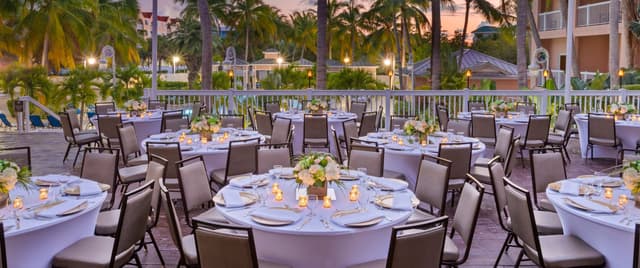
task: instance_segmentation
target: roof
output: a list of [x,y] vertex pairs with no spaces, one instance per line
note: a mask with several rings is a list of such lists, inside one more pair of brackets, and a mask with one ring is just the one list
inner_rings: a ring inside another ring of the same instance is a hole
[[[355,61],[349,64],[349,66],[364,67],[377,67],[378,66],[365,61],[359,60],[360,61]],[[327,59],[326,62],[327,66],[332,67],[338,67],[343,66],[345,65],[341,62],[336,60],[331,59]]]
[[[248,65],[250,64],[246,61],[242,59],[236,58],[235,60],[235,64],[233,65]],[[230,61],[223,61],[222,64],[226,65],[230,65],[233,63]]]
[[314,62],[311,61],[303,58],[302,58],[298,60],[292,63],[298,66],[313,66]]
[[[278,64],[276,60],[277,59],[269,58],[265,58],[258,60],[251,63],[251,64],[258,65],[276,65]],[[286,61],[286,60],[281,63],[283,65],[288,64],[290,63]]]
[[[508,62],[485,54],[471,49],[464,49],[464,55],[460,69],[463,70],[470,69],[472,72],[480,74],[480,76],[491,77],[517,76],[517,65]],[[430,69],[430,58],[428,58],[423,60],[416,62],[414,66],[414,75],[424,75],[428,73]],[[457,61],[459,55],[459,50],[453,53],[453,54]]]
[[476,29],[477,30],[472,31],[472,33],[477,34],[487,34],[498,33],[498,29],[496,27],[486,25],[488,26],[481,26]]

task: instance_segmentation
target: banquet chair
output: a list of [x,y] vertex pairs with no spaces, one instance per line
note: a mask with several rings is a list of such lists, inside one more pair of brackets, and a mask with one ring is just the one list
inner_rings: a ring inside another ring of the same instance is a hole
[[244,115],[240,114],[223,114],[219,115],[221,123],[221,127],[239,129],[244,129]]
[[107,147],[112,148],[120,148],[118,137],[118,128],[122,123],[122,117],[118,114],[98,114],[97,118],[99,134],[104,141],[105,139]]
[[486,106],[484,101],[468,101],[467,105],[468,111],[469,112],[484,111],[486,110]]
[[503,165],[504,167],[506,176],[511,176],[512,172],[513,169],[517,160],[517,152],[519,149],[519,143],[520,137],[518,136],[513,139],[510,148],[507,154],[507,158]]
[[367,175],[379,177],[383,177],[384,167],[384,148],[379,148],[367,145],[360,144],[356,144],[352,143],[350,147],[352,149],[349,151],[348,162],[348,169],[355,170],[359,168],[367,168]]
[[[470,252],[476,225],[484,192],[484,187],[472,175],[466,174],[467,179],[462,188],[459,203],[455,211],[451,225],[451,231],[448,237],[445,238],[442,262],[443,265],[456,266],[460,265],[466,262]],[[456,233],[464,243],[465,247],[462,254],[453,240]]]
[[148,156],[155,155],[164,159],[167,160],[167,164],[163,178],[164,185],[168,187],[171,191],[175,192],[179,192],[179,187],[177,179],[178,177],[178,173],[177,168],[175,163],[182,160],[182,156],[179,142],[171,142],[151,141],[146,142],[146,151]]
[[102,208],[105,209],[111,209],[114,203],[117,184],[117,172],[119,160],[119,150],[117,149],[93,147],[84,149],[82,165],[80,172],[80,177],[86,179],[94,181],[101,184],[105,184],[110,186],[108,192],[111,196],[107,203],[103,203]]
[[0,148],[0,159],[11,161],[15,163],[21,167],[25,167],[32,171],[31,158],[31,150],[29,146],[25,146],[21,147],[12,147]]
[[246,114],[249,119],[249,126],[248,128],[252,130],[257,130],[257,127],[255,115],[256,110],[250,105],[249,105],[247,109],[247,114]]
[[328,134],[328,119],[326,114],[304,114],[303,131],[303,153],[305,153],[307,148],[324,148],[328,150],[329,145]]
[[78,149],[75,156],[73,166],[75,166],[78,157],[81,150],[83,146],[93,144],[98,145],[102,145],[101,139],[99,135],[95,133],[87,134],[80,134],[73,131],[71,124],[69,115],[65,111],[59,114],[63,128],[63,133],[65,140],[68,144],[63,160],[63,164],[65,162],[68,156],[71,147],[77,147]]
[[270,139],[267,139],[268,143],[279,144],[286,143],[290,143],[293,136],[291,119],[277,117],[273,122],[273,126],[270,135]]
[[382,105],[381,104],[378,108],[376,118],[376,131],[379,131],[382,127],[382,121],[384,109]]
[[[588,113],[588,143],[586,153],[587,157],[590,150],[591,154],[591,159],[593,159],[594,146],[612,147],[617,149],[619,155],[623,146],[620,139],[617,137],[614,117],[610,115],[607,115]],[[616,165],[618,160],[619,157],[616,157]]]
[[279,165],[283,167],[292,167],[292,158],[293,153],[291,144],[287,143],[281,144],[264,144],[256,145],[256,157],[257,169],[256,173],[260,174],[267,173],[276,165]]
[[[367,151],[376,153],[381,152],[382,156],[379,169],[383,169],[381,175],[376,175],[370,174],[369,175],[387,178],[402,180],[406,180],[405,174],[393,170],[385,169],[384,166],[385,151],[383,147],[380,146],[378,142],[357,138],[351,138],[349,144],[349,149],[347,152],[348,157],[347,157],[346,161],[349,165],[351,157],[351,153],[354,149],[362,151]],[[379,167],[373,167],[375,171]],[[368,174],[370,169],[367,167]],[[362,158],[357,161],[361,162]],[[356,165],[355,169],[359,168]],[[355,156],[359,158],[361,156]],[[360,167],[365,167],[364,165]],[[357,153],[358,155],[361,153]],[[380,173],[374,172],[378,174]]]
[[390,121],[390,126],[389,130],[391,131],[395,129],[403,129],[404,124],[408,121],[416,119],[416,115],[392,115]]
[[569,136],[577,135],[579,134],[575,120],[573,117],[574,116],[581,113],[582,111],[580,104],[576,103],[565,103],[564,105],[564,109],[568,111],[571,111],[572,115],[569,125]]
[[147,108],[150,110],[167,110],[167,102],[162,100],[148,100],[148,103]]
[[568,162],[571,160],[567,149],[567,145],[571,134],[570,129],[570,122],[573,115],[572,111],[560,110],[557,117],[556,121],[552,130],[553,132],[548,135],[547,144],[553,146],[561,148],[562,151]]
[[[78,110],[74,108],[70,109],[66,109],[65,111],[69,116],[70,123],[73,131],[76,133],[82,134],[95,133],[95,130],[83,130],[83,126],[81,125],[78,113]],[[63,127],[62,124],[62,118],[60,121],[61,127]]]
[[96,115],[105,115],[109,113],[110,112],[114,112],[116,111],[116,107],[114,102],[98,102],[96,103],[95,104],[95,111]]
[[136,251],[136,244],[143,239],[145,235],[147,222],[150,209],[154,182],[152,181],[146,183],[142,186],[123,195],[123,204],[121,208],[117,230],[114,237],[106,236],[90,236],[75,242],[55,255],[52,261],[52,267],[119,267],[123,266],[133,259],[138,267],[142,267],[141,263]]
[[257,257],[253,232],[251,227],[246,227],[224,223],[220,223],[196,221],[194,233],[198,264],[203,268],[224,267],[254,267],[283,268],[287,266],[260,260]]
[[193,228],[192,218],[190,213],[195,211],[204,207],[211,207],[213,195],[211,191],[204,160],[202,155],[196,155],[175,163],[178,170],[178,180],[185,217],[188,226]]
[[179,130],[183,128],[188,128],[189,124],[189,120],[184,117],[183,110],[174,110],[170,111],[162,111],[161,126],[160,131],[161,133],[168,132],[174,132]]
[[210,189],[216,191],[227,185],[230,180],[237,176],[256,173],[256,147],[254,147],[260,143],[260,138],[254,138],[243,140],[233,141],[229,142],[229,149],[227,155],[226,168],[224,169],[213,170],[210,175],[210,182],[216,187]]
[[[446,207],[446,197],[448,189],[448,182],[451,165],[451,161],[437,157],[423,154],[420,163],[416,184],[414,191],[416,196],[421,202],[406,222],[409,224],[432,219],[437,216],[444,216]],[[429,204],[429,210],[423,207],[422,203]],[[437,209],[437,213],[434,212],[434,208]]]
[[387,259],[372,261],[352,266],[349,268],[382,268],[386,267],[391,268],[428,267],[440,267],[447,229],[448,216],[441,217],[432,219],[425,221],[393,227]]
[[447,109],[445,108],[438,108],[437,111],[436,116],[437,114],[438,125],[441,131],[448,131],[449,115],[449,113]]
[[455,193],[459,191],[464,185],[464,183],[470,170],[472,151],[472,143],[440,143],[439,146],[438,157],[451,161],[451,166],[448,183],[448,189],[452,194],[451,205],[453,206],[455,199]]
[[[475,165],[470,169],[469,174],[473,175],[478,181],[485,185],[489,185],[491,184],[490,177],[490,173],[489,166],[493,164],[495,162],[499,162],[500,158],[499,156],[495,156],[489,160],[486,164],[486,166],[483,166]],[[492,194],[489,192],[487,192],[487,194]]]
[[194,119],[195,118],[199,117],[200,115],[204,113],[205,107],[199,102],[201,101],[194,101],[196,102],[192,102],[190,106],[191,112],[190,116],[189,117],[189,123],[191,123]]
[[528,115],[532,115],[536,114],[536,104],[531,102],[516,102],[516,104],[515,111],[518,112],[523,113]]
[[194,268],[199,267],[198,262],[198,258],[195,243],[194,235],[191,234],[184,236],[180,225],[180,221],[169,191],[161,180],[159,184],[161,198],[168,224],[168,227],[172,242],[177,248],[180,256],[178,264],[178,267],[183,266]]
[[272,135],[273,129],[273,123],[272,116],[270,112],[260,111],[254,111],[253,114],[254,114],[255,122],[254,126],[258,132],[259,133],[263,135],[267,136],[267,140],[269,140],[271,135]]
[[467,136],[467,137],[471,135],[471,121],[466,119],[454,118],[453,118],[448,121],[447,126],[447,130],[453,130],[453,132],[460,135]]
[[496,139],[496,143],[494,147],[494,152],[491,158],[486,158],[482,157],[478,158],[474,164],[476,166],[484,167],[488,167],[489,163],[488,162],[495,157],[499,157],[497,161],[504,163],[506,161],[508,152],[512,145],[514,130],[513,128],[508,126],[500,125],[498,130]]
[[[8,268],[7,259],[5,236],[5,232],[3,231],[4,232],[0,232],[0,268]],[[0,222],[0,230],[5,230],[3,222]]]
[[[357,123],[355,119],[351,119],[342,122],[343,128],[343,133],[339,134],[338,138],[340,142],[337,144],[340,144],[340,147],[345,148],[348,152],[349,148],[349,141],[353,138],[357,138],[358,136],[358,132],[359,132]],[[342,147],[342,144],[344,144],[344,147]]]
[[367,107],[367,102],[355,101],[351,101],[349,109],[349,112],[353,113],[357,116],[356,120],[359,124],[362,120]]
[[525,138],[520,140],[520,156],[523,169],[525,165],[523,150],[530,150],[544,147],[546,146],[549,135],[551,116],[549,115],[530,115],[529,120],[527,125],[527,129]]
[[472,113],[471,118],[471,136],[477,138],[488,146],[494,146],[496,142],[495,115],[491,114],[477,113]]
[[538,266],[545,267],[599,267],[605,265],[605,258],[597,251],[580,239],[574,236],[568,235],[539,235],[536,226],[536,220],[533,216],[533,210],[530,197],[528,191],[518,186],[508,179],[504,178],[507,208],[510,217],[512,222],[513,233],[517,243],[524,247],[520,252],[515,266],[518,267],[522,260],[523,255],[525,255]]
[[343,165],[345,163],[345,159],[343,159],[343,155],[347,155],[346,154],[343,150],[342,146],[340,145],[340,141],[337,132],[333,126],[331,126],[331,130],[332,136],[334,140],[335,148],[334,155],[336,158],[339,164]]
[[361,119],[360,124],[358,135],[359,137],[365,136],[369,133],[373,133],[376,132],[376,120],[377,112],[364,112]]
[[280,102],[278,101],[273,101],[269,102],[265,102],[264,105],[264,111],[270,112],[273,115],[279,112],[280,112]]
[[125,166],[132,166],[143,165],[147,163],[148,159],[147,155],[143,153],[140,149],[138,140],[136,134],[135,126],[131,123],[125,123],[118,127],[118,136],[121,149],[122,156],[122,160]]
[[555,213],[555,209],[548,199],[538,197],[546,191],[548,184],[557,181],[567,179],[566,169],[564,159],[561,153],[557,152],[546,152],[543,150],[530,150],[531,179],[532,178],[534,204],[539,210],[554,211]]

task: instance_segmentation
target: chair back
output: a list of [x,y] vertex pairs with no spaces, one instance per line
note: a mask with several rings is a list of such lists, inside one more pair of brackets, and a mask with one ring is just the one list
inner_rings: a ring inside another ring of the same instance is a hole
[[[4,231],[2,232],[0,232],[0,268],[8,268],[7,259],[5,236]],[[0,228],[1,230],[5,230],[4,227],[3,222],[0,222]]]
[[441,131],[448,131],[449,115],[448,110],[445,108],[438,108],[437,111],[437,118],[439,126]]
[[324,139],[328,141],[328,129],[327,114],[304,114],[304,120],[303,135],[304,139]]
[[450,129],[454,131],[454,133],[460,133],[465,136],[470,136],[471,134],[471,122],[470,120],[460,119],[453,119],[448,121],[446,130]]
[[80,176],[82,178],[91,180],[100,183],[110,185],[110,191],[113,192],[116,186],[119,158],[119,149],[101,148],[85,148],[83,156],[83,162],[81,167]]
[[49,125],[50,127],[59,128],[61,127],[61,123],[58,119],[51,115],[47,115],[47,120],[49,123]]
[[377,132],[376,131],[376,122],[377,112],[364,112],[362,116],[360,127],[358,135],[361,136],[365,136],[369,133]]
[[440,143],[439,148],[438,157],[446,159],[452,162],[451,166],[450,179],[464,179],[466,175],[470,170],[471,159],[472,149],[472,143]]
[[[392,230],[391,240],[386,267],[440,267],[446,234],[448,217],[441,217],[422,222],[400,226],[394,226]],[[431,250],[423,250],[427,248]]]
[[180,144],[177,142],[154,142],[150,141],[146,143],[146,149],[148,156],[155,155],[161,157],[167,161],[167,166],[164,175],[165,179],[173,179],[178,177],[177,169],[175,164],[182,160],[180,148]]
[[508,152],[512,142],[513,138],[514,129],[512,127],[501,125],[498,130],[494,152],[494,156],[499,156],[501,161],[506,161]]
[[528,115],[532,115],[536,114],[536,104],[531,102],[517,102],[516,104],[515,111],[518,112],[523,113]]
[[182,240],[183,234],[180,225],[180,221],[169,191],[165,185],[164,182],[160,181],[160,192],[161,199],[167,218],[168,226],[170,235],[174,245],[178,248],[181,258],[187,262],[188,262],[188,259],[184,257],[185,255],[184,249],[182,244]]
[[189,121],[184,118],[183,110],[175,110],[171,111],[163,111],[162,114],[161,127],[160,132],[176,131],[180,130],[184,125],[189,126]]
[[228,224],[215,222],[206,222],[196,221],[196,227],[194,232],[200,267],[247,267],[258,268],[258,263],[253,233],[251,228]]
[[256,146],[260,141],[259,137],[252,139],[233,141],[229,142],[229,151],[227,155],[227,159],[225,177],[223,185],[227,185],[229,177],[239,175],[256,172],[256,153]]
[[527,128],[527,135],[525,138],[525,146],[533,146],[540,147],[545,146],[548,138],[551,120],[550,115],[530,115]]
[[255,115],[255,111],[256,111],[253,107],[249,106],[247,109],[247,116],[249,119],[249,123],[251,127],[252,130],[257,130],[257,125]]
[[146,233],[148,217],[150,211],[153,192],[154,181],[149,181],[138,188],[124,194],[121,208],[120,209],[120,216],[117,229],[115,236],[115,241],[111,257],[111,263],[114,263],[116,256],[124,254],[134,254],[134,250],[138,242],[143,239]]
[[505,190],[507,203],[507,209],[511,222],[512,231],[520,243],[525,247],[527,247],[528,251],[535,253],[531,255],[537,255],[539,260],[533,260],[537,263],[542,263],[543,258],[539,242],[537,229],[529,192],[523,188],[518,186],[510,180],[504,177]]
[[120,114],[98,114],[97,116],[99,133],[103,138],[107,139],[109,145],[110,143],[118,140],[118,127],[122,124],[122,120]]
[[[343,157],[343,153],[342,148],[340,144],[340,140],[339,140],[337,132],[333,126],[331,126],[331,132],[333,137],[335,148],[335,155],[337,159],[338,163],[343,164],[344,162]],[[349,143],[347,142],[345,141],[345,143]]]
[[573,116],[578,114],[582,112],[580,105],[581,104],[575,103],[565,103],[564,105],[564,109],[571,112],[572,116],[571,116],[569,125],[571,126],[575,125],[575,121],[573,117]]
[[210,189],[209,180],[202,155],[191,157],[175,163],[178,170],[178,183],[180,188],[183,205],[187,223],[190,223],[191,220],[189,212],[202,207],[203,204],[207,204],[212,201],[213,196]]
[[537,193],[545,192],[548,184],[557,181],[567,179],[565,165],[563,156],[561,152],[547,152],[545,153],[541,150],[530,150],[530,160],[532,183],[535,190],[533,192],[535,204],[538,204]]
[[280,112],[280,102],[278,101],[275,101],[271,102],[266,102],[264,105],[264,110],[271,113],[272,115],[276,113]]
[[366,168],[367,170],[367,175],[379,177],[383,177],[384,159],[384,148],[373,148],[376,150],[372,150],[371,146],[369,146],[358,144],[351,144],[351,149],[349,153],[348,161],[348,165],[349,169]]
[[256,146],[257,152],[256,154],[257,158],[257,173],[261,174],[266,173],[276,165],[280,165],[283,167],[292,167],[292,149],[289,143],[284,144],[272,144],[258,145]]
[[350,105],[350,107],[349,111],[352,113],[356,114],[357,118],[356,117],[357,122],[361,122],[362,119],[367,107],[367,102],[353,101],[352,101]]
[[196,102],[191,103],[191,114],[189,120],[189,124],[195,118],[199,117],[201,114],[202,109],[203,107],[199,101],[194,101]]
[[389,130],[398,129],[402,129],[405,123],[410,120],[415,119],[415,116],[411,115],[392,115],[390,121],[390,123]]
[[506,160],[504,164],[505,172],[506,176],[510,176],[517,159],[517,151],[518,153],[520,146],[520,142],[519,144],[520,139],[519,136],[515,138],[514,138],[508,151]]
[[225,115],[220,115],[221,121],[221,126],[226,128],[243,129],[244,129],[244,115],[240,114],[223,114]]
[[465,244],[464,256],[456,262],[460,263],[466,261],[470,251],[472,242],[484,192],[484,186],[469,174],[467,174],[467,180],[462,188],[459,201],[454,215],[451,233],[457,233]]
[[60,112],[59,115],[62,126],[63,134],[66,141],[70,143],[76,143],[75,138],[75,134],[72,125],[70,115],[66,112]]
[[140,149],[136,134],[135,128],[133,124],[125,124],[117,129],[120,145],[120,149],[122,153],[122,159],[124,164],[127,165],[129,158],[133,153],[134,157],[140,154]]
[[358,138],[359,133],[357,124],[356,120],[352,119],[341,122],[343,126],[343,137],[346,144],[347,151],[348,149],[349,151],[349,142],[351,138]]
[[506,178],[502,163],[496,161],[489,165],[489,172],[496,208],[498,215],[499,222],[501,226],[504,230],[508,230],[506,221],[508,217],[506,213],[506,195],[505,190],[504,183],[503,179]]
[[153,222],[152,226],[156,226],[159,216],[161,202],[160,197],[160,187],[159,183],[163,181],[167,163],[167,160],[155,155],[151,155],[149,161],[145,178],[145,183],[150,181],[154,181],[153,192],[151,204],[151,215]]
[[416,183],[415,194],[418,199],[429,204],[433,208],[438,209],[438,215],[440,216],[444,215],[446,205],[446,196],[448,188],[449,175],[452,162],[446,159],[427,155],[423,155],[420,163],[418,175]]
[[468,107],[468,112],[485,111],[486,109],[486,107],[484,101],[469,101],[467,105]]
[[148,100],[148,109],[151,110],[166,110],[167,108],[167,103],[166,101],[158,100]]
[[480,138],[493,139],[494,142],[496,138],[495,119],[495,115],[491,114],[486,114],[472,113],[471,122],[472,136]]
[[31,152],[30,147],[26,146],[21,147],[12,147],[0,148],[0,159],[10,161],[15,163],[21,167],[25,167],[32,171],[31,164]]
[[254,111],[255,120],[255,124],[254,126],[258,132],[259,133],[263,135],[272,135],[273,130],[272,115],[270,112],[260,111]]
[[383,106],[381,105],[380,105],[377,111],[376,122],[376,130],[379,130],[382,126],[382,117],[384,110]]
[[588,139],[589,143],[606,144],[611,144],[613,147],[617,142],[616,137],[615,118],[610,115],[588,113]]
[[82,128],[82,126],[80,124],[77,111],[75,108],[71,108],[73,109],[66,109],[65,111],[68,115],[71,123],[71,127],[75,130],[81,130]]
[[276,144],[289,143],[291,139],[291,119],[283,118],[278,117],[274,120],[272,129],[270,142]]
[[95,104],[95,113],[98,115],[105,115],[109,113],[110,112],[115,112],[116,110],[115,103],[113,102],[98,102],[96,103]]
[[557,117],[553,130],[556,131],[560,131],[564,134],[566,135],[569,130],[572,116],[572,111],[568,110],[560,110]]

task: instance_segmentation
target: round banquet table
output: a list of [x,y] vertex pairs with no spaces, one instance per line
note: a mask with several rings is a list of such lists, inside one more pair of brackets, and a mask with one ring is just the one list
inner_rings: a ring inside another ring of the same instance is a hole
[[[278,117],[290,119],[292,120],[292,124],[294,127],[294,137],[292,138],[294,154],[302,154],[303,139],[304,119],[304,112],[279,112],[274,115],[274,117]],[[343,130],[343,122],[352,119],[356,119],[357,115],[353,113],[331,111],[328,117],[328,132],[329,148],[332,153],[335,149],[335,145],[332,137],[331,128],[334,127],[338,135],[342,135],[344,131]]]
[[[122,115],[122,123],[133,123],[135,129],[137,140],[141,141],[151,135],[160,133],[161,131],[162,111],[153,111],[151,115],[143,118],[139,117],[129,117],[127,112],[120,112]],[[97,116],[95,116],[90,119],[93,125],[95,126],[99,134],[99,126]]]
[[[186,140],[180,143],[182,159],[198,155],[202,155],[208,175],[211,171],[226,168],[227,155],[230,141],[234,141],[258,138],[264,143],[265,137],[259,134],[255,131],[240,131],[233,129],[222,128],[219,133],[212,136],[212,141],[208,141],[205,145],[201,143],[199,134],[194,134],[186,135]],[[143,152],[146,152],[146,144],[148,141],[161,142],[177,142],[181,133],[188,131],[184,130],[180,130],[182,131],[151,135],[150,137],[143,139],[140,146],[143,148]],[[223,141],[217,140],[223,135],[224,132],[229,132],[229,138]],[[192,138],[192,144],[188,146],[187,142],[188,138]]]
[[[615,125],[616,131],[616,135],[621,141],[624,149],[636,149],[636,144],[640,139],[640,121],[634,121],[616,120]],[[588,142],[588,114],[576,114],[574,118],[578,128],[581,154],[584,159],[588,156],[586,154]],[[617,149],[612,147],[594,146],[594,157],[605,158],[617,158]]]
[[[384,169],[402,173],[409,184],[410,189],[414,189],[417,180],[419,169],[419,165],[423,154],[427,154],[433,156],[438,156],[438,145],[442,139],[441,137],[429,136],[429,140],[430,144],[426,146],[422,146],[416,143],[412,144],[406,141],[407,136],[395,135],[400,139],[404,139],[404,146],[400,146],[389,138],[393,135],[391,132],[379,132],[375,134],[371,133],[364,137],[359,137],[364,140],[379,142],[378,143],[380,146],[385,148],[384,165]],[[463,137],[455,135],[463,142],[474,142],[471,161],[472,167],[478,158],[483,156],[487,146],[473,138]],[[441,136],[445,134],[440,132]]]
[[[381,222],[372,226],[356,228],[343,227],[330,220],[332,214],[338,210],[355,209],[358,203],[348,201],[348,192],[352,185],[359,181],[344,181],[344,191],[334,184],[329,187],[335,189],[336,197],[331,208],[323,208],[321,202],[313,210],[316,215],[307,222],[309,211],[305,209],[301,212],[302,216],[298,221],[290,225],[280,226],[268,226],[254,222],[248,214],[259,205],[255,204],[247,209],[229,208],[219,205],[217,207],[220,213],[232,223],[253,227],[254,237],[258,258],[295,267],[307,267],[311,268],[324,267],[340,268],[368,261],[387,258],[392,226],[404,224],[413,211],[392,210],[379,208],[375,205],[362,201],[367,210],[376,210],[385,216]],[[295,198],[295,190],[297,186],[294,180],[280,180],[279,184],[284,194],[284,201],[275,201],[274,196],[271,192],[271,183],[257,191],[265,191],[266,207],[286,207],[297,208],[297,202]],[[375,195],[374,190],[367,190],[367,187],[361,187],[361,201],[371,194]],[[320,221],[327,218],[327,227]],[[402,193],[411,191],[405,189]]]
[[[9,193],[11,197],[24,196],[24,209],[18,212],[21,217],[19,227],[13,213],[15,210],[10,205],[0,210],[5,228],[5,242],[7,247],[8,267],[17,268],[40,268],[51,267],[51,261],[56,254],[80,239],[93,235],[99,211],[107,195],[105,192],[96,195],[83,197],[65,196],[59,194],[64,186],[50,187],[49,194],[50,200],[57,195],[59,199],[64,200],[82,199],[88,201],[88,207],[82,211],[68,216],[51,218],[34,218],[30,209],[46,203],[38,199],[38,187],[34,186],[27,191],[21,187],[17,187]],[[37,177],[52,180],[65,176],[70,182],[82,180],[75,176],[53,175]]]
[[[511,118],[507,118],[500,116],[496,116],[495,121],[496,119],[496,132],[501,125],[510,127],[514,129],[514,137],[520,136],[522,141],[526,136],[527,129],[529,118],[525,115],[520,113],[514,112],[510,112]],[[462,112],[458,113],[458,118],[464,119],[471,120],[471,113],[467,112]]]
[[[634,207],[634,200],[630,200],[625,207],[626,212],[608,213],[600,214],[574,208],[569,205],[564,198],[579,199],[585,199],[585,197],[572,196],[554,191],[548,188],[546,194],[548,198],[554,206],[557,212],[563,227],[564,234],[576,236],[601,253],[606,258],[606,267],[632,267],[633,260],[634,238],[635,225],[640,219],[640,209]],[[617,204],[618,196],[623,193],[630,197],[630,191],[623,186],[614,189],[613,204]],[[572,179],[570,181],[583,183],[587,183],[591,180],[612,179],[607,177],[592,177],[594,178]],[[601,196],[593,196],[592,198],[600,201],[609,202]],[[624,221],[627,217],[631,219],[630,221]]]

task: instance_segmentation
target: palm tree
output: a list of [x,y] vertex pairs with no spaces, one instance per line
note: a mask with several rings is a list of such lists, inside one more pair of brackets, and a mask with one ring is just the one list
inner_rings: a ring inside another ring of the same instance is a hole
[[526,44],[527,21],[528,9],[529,5],[527,0],[518,0],[517,11],[516,37],[517,47],[517,60],[518,82],[518,88],[525,88],[527,85],[527,67]]
[[619,43],[618,28],[620,9],[620,1],[610,1],[609,6],[609,32],[613,34],[609,34],[609,66],[610,88],[617,87],[619,78],[617,74],[619,67]]
[[244,32],[244,41],[245,45],[244,52],[244,60],[249,61],[251,37],[255,37],[257,39],[266,39],[270,36],[275,35],[277,31],[276,24],[273,20],[273,7],[266,4],[261,0],[232,0],[231,8],[228,17],[233,26],[239,33]]
[[432,4],[431,8],[432,12],[431,26],[432,30],[432,35],[431,40],[432,44],[431,57],[431,67],[430,65],[431,73],[431,89],[440,89],[441,62],[440,53],[441,20],[440,9],[440,1],[436,0],[431,2]]
[[[348,7],[343,12],[338,15],[338,19],[342,22],[339,24],[344,25],[338,32],[338,36],[348,36],[348,40],[343,41],[348,41],[349,47],[348,54],[349,58],[355,60],[356,56],[355,53],[356,43],[363,39],[362,29],[364,20],[362,19],[362,15],[361,10],[365,9],[363,4],[355,4],[355,0],[350,0]],[[346,42],[340,42],[344,44]]]
[[[202,38],[201,23],[193,19],[185,19],[180,24],[176,30],[170,34],[169,40],[171,45],[176,49],[178,53],[182,55],[188,70],[188,88],[194,88],[195,83],[198,78],[198,71],[201,67],[202,61]],[[210,88],[205,88],[203,85],[203,89],[212,89]],[[209,75],[209,79],[211,79],[211,75]]]
[[198,0],[198,5],[197,3],[199,13],[201,33],[202,34],[201,43],[201,58],[202,68],[201,73],[202,81],[201,85],[202,89],[211,89],[212,61],[212,26],[211,17],[209,12],[209,8],[207,0]]
[[131,26],[136,24],[139,9],[137,0],[123,0],[119,1],[103,0],[99,0],[96,16],[96,22],[92,31],[93,40],[92,51],[96,51],[106,45],[110,45],[114,47],[119,64],[125,65],[134,63],[136,64],[140,62],[140,55],[137,50],[137,45],[143,45],[143,40],[136,30],[136,28]]
[[327,6],[328,14],[328,18],[327,22],[328,26],[327,30],[328,58],[331,59],[333,58],[333,41],[340,38],[338,34],[340,28],[343,28],[342,21],[338,17],[340,11],[348,6],[347,3],[340,0],[329,0]]
[[490,22],[498,21],[501,20],[502,15],[499,10],[494,7],[492,3],[487,0],[465,0],[465,15],[462,33],[462,38],[460,44],[460,49],[458,61],[458,68],[462,67],[461,66],[464,54],[465,42],[466,37],[468,29],[469,15],[471,8],[477,13],[481,14],[482,16]]
[[327,0],[317,0],[317,28],[318,32],[317,37],[317,56],[316,79],[316,85],[318,89],[326,89],[326,68],[327,46],[327,29],[328,11]]
[[[84,114],[87,103],[94,103],[97,99],[96,89],[99,88],[99,83],[95,81],[101,74],[97,71],[89,69],[79,68],[81,69],[72,70],[69,75],[64,81],[61,86],[66,95],[68,95],[72,104],[76,107],[80,106],[80,114]],[[82,125],[83,117],[80,117],[80,125]],[[109,81],[107,84],[111,84]]]
[[[315,13],[316,12],[312,10],[302,11],[303,12],[296,11],[290,15],[291,29],[290,40],[295,44],[301,48],[300,59],[304,58],[305,52],[307,49],[313,52],[317,51],[316,50],[317,20]],[[295,57],[295,53],[293,56]]]

